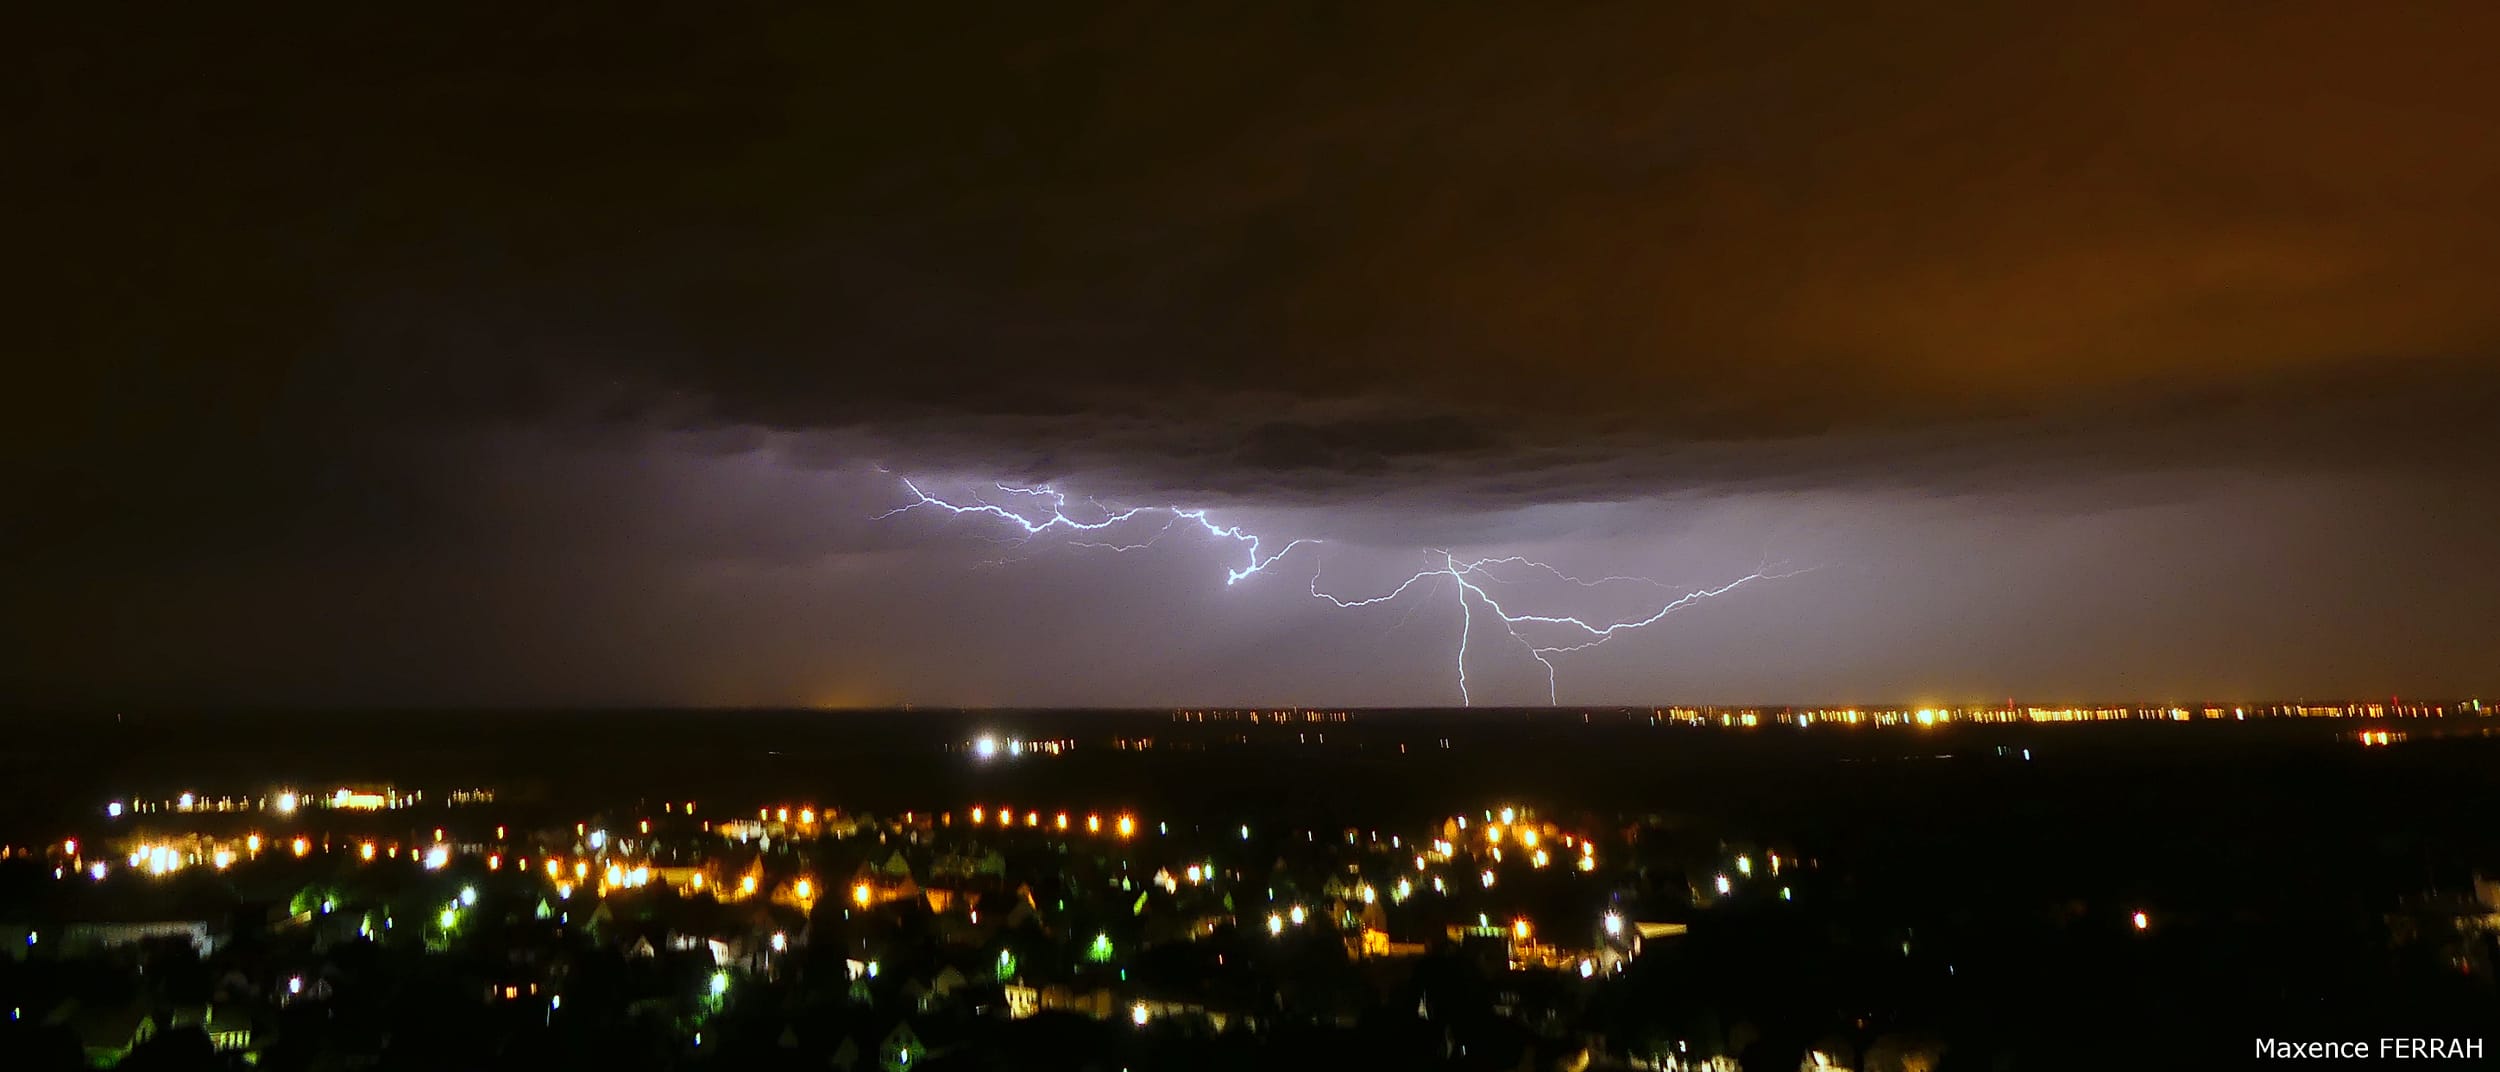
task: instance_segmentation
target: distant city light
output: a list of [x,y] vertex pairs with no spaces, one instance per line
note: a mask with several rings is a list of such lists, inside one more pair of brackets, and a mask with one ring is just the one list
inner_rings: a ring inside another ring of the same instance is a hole
[[776,952],[786,951],[788,947],[788,933],[777,931],[771,935],[769,942],[771,949]]
[[1290,922],[1297,927],[1305,923],[1307,916],[1306,911],[1303,906],[1297,904],[1291,907],[1288,914]]
[[1619,913],[1609,912],[1602,917],[1602,926],[1605,933],[1610,936],[1621,936],[1623,929],[1623,919]]
[[111,818],[119,818],[123,813],[123,805],[117,801],[108,803],[106,810],[106,814]]
[[1732,882],[1728,876],[1723,873],[1716,876],[1715,883],[1716,891],[1723,896],[1732,891]]
[[1133,1024],[1140,1026],[1146,1025],[1150,1017],[1150,1011],[1147,1005],[1141,1002],[1133,1005],[1131,1011],[1131,1017]]
[[999,749],[998,740],[994,737],[986,735],[976,739],[973,743],[973,751],[976,757],[982,759],[989,759],[995,757]]
[[715,998],[725,995],[729,988],[731,978],[724,972],[714,972],[710,978],[709,987],[710,992]]
[[2132,926],[2139,931],[2143,931],[2149,929],[2149,917],[2145,911],[2135,911],[2132,916]]
[[1267,918],[1266,924],[1268,932],[1272,935],[1277,935],[1281,933],[1285,925],[1283,918],[1277,914],[1271,913]]
[[90,864],[88,872],[92,880],[100,881],[106,877],[107,871],[107,865],[102,861],[97,861]]
[[478,892],[474,886],[464,886],[459,893],[459,900],[463,906],[474,906],[478,900]]
[[294,792],[288,791],[278,795],[275,802],[275,809],[282,814],[293,813],[297,808],[300,800]]

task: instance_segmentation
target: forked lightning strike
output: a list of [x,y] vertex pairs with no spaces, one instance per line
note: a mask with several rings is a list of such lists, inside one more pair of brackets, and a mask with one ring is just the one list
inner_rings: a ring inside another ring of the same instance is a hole
[[[1715,587],[1679,586],[1643,577],[1616,575],[1586,580],[1539,561],[1515,555],[1462,560],[1447,550],[1434,550],[1441,564],[1415,573],[1380,595],[1350,599],[1321,590],[1316,568],[1309,588],[1312,596],[1345,610],[1394,602],[1420,584],[1445,577],[1454,582],[1462,618],[1460,639],[1454,659],[1462,704],[1472,704],[1466,668],[1478,602],[1503,625],[1504,631],[1547,671],[1549,704],[1558,700],[1558,681],[1553,656],[1596,648],[1619,635],[1651,626],[1678,610],[1760,580],[1790,577],[1809,570],[1781,570],[1765,567]],[[961,504],[926,493],[912,479],[901,479],[914,500],[876,516],[881,520],[928,506],[955,515],[980,514],[998,518],[1022,531],[1018,543],[1061,529],[1071,534],[1099,533],[1143,517],[1164,517],[1166,522],[1143,541],[1071,540],[1068,545],[1123,552],[1149,548],[1183,521],[1193,522],[1209,534],[1245,545],[1245,565],[1226,569],[1228,586],[1259,573],[1299,547],[1321,543],[1315,539],[1296,539],[1265,555],[1261,538],[1238,527],[1216,523],[1206,510],[1173,506],[1112,508],[1087,499],[1101,517],[1084,521],[1068,515],[1069,496],[1047,486],[1026,488],[995,484],[1001,493],[1046,503],[1047,514],[1029,513],[976,498]],[[1531,568],[1583,589],[1623,583],[1682,592],[1650,612],[1614,620],[1592,621],[1582,616],[1513,612],[1485,586],[1507,582],[1491,568],[1507,565]]]
[[[959,505],[928,494],[906,477],[901,482],[916,500],[876,516],[881,520],[925,506],[938,508],[954,514],[989,514],[1020,527],[1027,538],[1063,528],[1072,532],[1095,532],[1114,527],[1142,515],[1158,514],[1170,517],[1165,530],[1183,520],[1195,522],[1210,534],[1247,544],[1246,566],[1228,570],[1228,586],[1254,575],[1299,546],[1318,541],[1297,539],[1272,554],[1261,556],[1262,539],[1235,526],[1220,526],[1209,518],[1207,510],[1172,507],[1132,507],[1116,510],[1093,504],[1105,514],[1101,519],[1083,523],[1067,515],[1068,496],[1049,487],[1021,488],[1000,483],[995,485],[1001,492],[1049,501],[1049,517],[1037,521],[1015,510],[976,500],[972,505]],[[1128,545],[1090,542],[1085,545],[1120,551],[1135,550],[1151,545],[1161,532],[1143,543]]]

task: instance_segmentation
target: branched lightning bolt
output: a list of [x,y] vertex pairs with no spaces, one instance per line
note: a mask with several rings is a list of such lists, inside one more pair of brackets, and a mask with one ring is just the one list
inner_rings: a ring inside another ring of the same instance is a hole
[[[970,505],[957,504],[929,494],[907,477],[900,482],[915,497],[913,501],[875,516],[879,521],[922,507],[934,507],[956,515],[985,514],[1007,521],[1024,532],[1019,542],[1060,528],[1073,532],[1094,532],[1108,529],[1143,515],[1160,514],[1169,516],[1165,529],[1184,520],[1195,522],[1210,534],[1246,545],[1246,565],[1228,570],[1228,586],[1260,572],[1296,548],[1320,541],[1297,538],[1271,554],[1261,555],[1262,539],[1235,526],[1220,525],[1211,519],[1207,510],[1175,507],[1128,507],[1114,510],[1092,503],[1104,515],[1098,520],[1080,521],[1067,514],[1068,495],[1046,486],[1027,488],[995,484],[1001,492],[1046,500],[1049,513],[1038,520],[1023,513],[974,498]],[[1120,551],[1144,549],[1163,534],[1159,532],[1144,543],[1125,545],[1089,541],[1084,545]]]
[[[1309,594],[1344,610],[1395,602],[1421,584],[1437,589],[1442,578],[1453,582],[1461,617],[1461,634],[1454,661],[1461,704],[1471,704],[1467,666],[1478,602],[1503,625],[1503,631],[1547,671],[1549,704],[1558,699],[1558,671],[1552,657],[1595,648],[1620,635],[1653,625],[1677,611],[1757,581],[1792,577],[1812,570],[1767,566],[1715,587],[1677,585],[1644,577],[1615,575],[1585,580],[1541,561],[1515,555],[1465,559],[1446,549],[1435,549],[1440,565],[1418,571],[1380,595],[1350,599],[1322,590],[1315,567]],[[1067,545],[1128,553],[1150,547],[1183,521],[1193,522],[1210,535],[1243,544],[1247,555],[1244,566],[1227,569],[1227,586],[1258,574],[1299,547],[1321,543],[1314,539],[1293,539],[1272,553],[1262,554],[1262,538],[1237,526],[1217,523],[1206,509],[1173,506],[1113,508],[1087,498],[1099,518],[1084,521],[1068,515],[1069,496],[1045,485],[1030,488],[996,484],[998,491],[1046,503],[1047,513],[1021,511],[974,498],[967,505],[931,495],[907,477],[901,483],[914,500],[875,516],[881,520],[929,506],[953,515],[982,514],[998,518],[1021,531],[1016,544],[1061,529],[1073,534],[1100,532],[1144,516],[1164,516],[1167,521],[1144,541],[1073,540]],[[1495,566],[1523,566],[1584,589],[1616,584],[1637,584],[1682,593],[1644,614],[1594,621],[1575,615],[1514,612],[1485,586],[1512,582],[1493,571]]]
[[[1578,616],[1520,613],[1510,610],[1479,581],[1494,578],[1486,567],[1497,564],[1526,564],[1566,581],[1589,587],[1612,581],[1632,581],[1663,588],[1672,587],[1646,578],[1615,576],[1593,582],[1581,580],[1547,564],[1516,556],[1462,560],[1442,549],[1439,567],[1418,571],[1383,595],[1350,600],[1322,591],[1315,572],[1311,594],[1341,608],[1355,608],[1393,601],[1426,578],[1447,578],[1456,583],[1462,618],[1461,645],[1457,656],[1462,703],[1469,703],[1465,663],[1473,628],[1474,610],[1470,595],[1500,620],[1509,636],[1520,644],[1548,673],[1549,703],[1558,701],[1557,670],[1551,656],[1595,648],[1621,634],[1653,625],[1676,611],[1759,580],[1792,577],[1810,570],[1762,568],[1717,587],[1691,589],[1646,614],[1597,624]],[[1523,626],[1555,626],[1569,642],[1539,642],[1521,631]]]

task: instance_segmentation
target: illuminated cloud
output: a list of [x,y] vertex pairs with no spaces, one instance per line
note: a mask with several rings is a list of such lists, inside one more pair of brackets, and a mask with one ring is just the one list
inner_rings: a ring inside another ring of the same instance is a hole
[[[296,13],[285,36],[195,10],[130,22],[67,7],[29,41],[40,105],[17,143],[26,203],[17,418],[0,424],[11,620],[0,694],[106,701],[132,695],[601,702],[1440,702],[1462,614],[1337,615],[1294,583],[1197,586],[1243,548],[1019,548],[870,519],[897,504],[893,475],[1079,489],[1106,502],[1176,504],[1269,538],[1326,540],[1329,591],[1360,599],[1434,567],[1427,549],[1713,587],[1779,560],[1827,567],[1574,660],[1567,698],[1822,697],[2019,689],[2477,689],[2497,597],[2474,536],[2494,519],[2500,358],[2500,105],[2479,46],[2500,28],[2488,4],[2377,12],[2114,3],[2067,11],[1445,10],[1002,12],[967,24],[915,10],[475,22],[448,10],[417,26],[339,5]],[[1541,702],[1544,670],[1520,652],[1500,673],[1504,702]]]

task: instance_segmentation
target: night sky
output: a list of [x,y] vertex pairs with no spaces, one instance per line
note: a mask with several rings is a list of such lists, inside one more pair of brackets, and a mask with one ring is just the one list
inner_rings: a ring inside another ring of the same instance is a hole
[[[1533,12],[1519,5],[884,5],[511,5],[44,5],[9,34],[7,421],[0,422],[0,701],[31,707],[516,704],[1418,705],[1455,703],[1460,606],[1446,577],[1397,603],[1339,611],[1310,589],[1375,596],[1451,551],[1711,587],[1775,563],[1792,569],[1557,662],[1563,704],[2490,695],[2500,681],[2500,77],[2496,6],[2159,3],[1979,5],[1645,4]],[[901,478],[953,497],[1046,482],[1087,503],[1200,507],[1267,540],[1317,539],[1235,586],[1238,544],[1181,527],[1125,553],[917,509]],[[1475,703],[1545,703],[1545,671],[1478,619],[1468,670]],[[1518,582],[1516,598],[1551,613],[1635,614],[1656,590]]]

